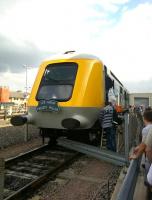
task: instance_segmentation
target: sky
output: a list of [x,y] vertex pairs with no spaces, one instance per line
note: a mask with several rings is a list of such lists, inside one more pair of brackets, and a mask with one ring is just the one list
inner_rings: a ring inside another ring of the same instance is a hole
[[152,0],[54,0],[0,0],[0,85],[9,86],[11,90],[25,90],[25,65],[29,67],[28,72],[28,88],[31,88],[39,66],[42,61],[56,54],[63,53],[69,50],[74,50],[77,52],[90,53],[99,57],[109,69],[110,68],[130,92],[152,92],[152,58],[151,54],[152,50]]

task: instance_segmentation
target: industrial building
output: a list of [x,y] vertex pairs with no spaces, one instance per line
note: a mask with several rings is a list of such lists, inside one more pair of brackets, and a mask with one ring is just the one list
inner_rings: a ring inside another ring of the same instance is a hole
[[130,105],[140,106],[143,105],[145,107],[151,106],[152,108],[152,93],[131,93],[130,96]]
[[27,101],[26,96],[25,98],[25,93],[21,92],[23,91],[18,91],[14,92],[12,91],[10,92],[9,101],[14,103],[18,105],[21,105],[26,103]]

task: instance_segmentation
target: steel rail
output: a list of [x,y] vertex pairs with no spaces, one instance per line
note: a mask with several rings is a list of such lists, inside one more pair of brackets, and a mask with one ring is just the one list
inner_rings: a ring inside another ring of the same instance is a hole
[[[73,152],[75,153],[68,158],[66,158],[64,162],[60,163],[54,168],[52,169],[53,168],[48,169],[48,171],[33,180],[18,190],[17,191],[13,191],[13,193],[8,196],[3,199],[5,200],[14,200],[18,199],[22,200],[26,199],[29,195],[31,192],[31,195],[33,191],[39,187],[44,183],[57,175],[58,172],[62,170],[68,166],[81,155],[81,154],[77,152]],[[21,160],[25,160],[29,158],[32,158],[32,156],[38,155],[44,151],[45,152],[48,148],[49,150],[49,145],[44,145],[40,147],[19,155],[5,160],[6,164],[4,165],[8,166],[15,165],[13,164]],[[51,149],[54,150],[54,148]],[[57,147],[59,147],[58,145]],[[67,149],[66,150],[67,152]]]
[[38,153],[40,153],[50,148],[48,144],[45,144],[45,145],[38,147],[24,153],[20,153],[19,155],[6,159],[5,160],[5,166],[7,166],[11,164],[15,164],[13,163],[16,162],[21,159],[25,159],[29,158],[34,155]]

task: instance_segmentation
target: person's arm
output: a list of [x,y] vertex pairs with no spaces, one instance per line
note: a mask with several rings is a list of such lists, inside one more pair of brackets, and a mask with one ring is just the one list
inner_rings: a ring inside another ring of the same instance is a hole
[[144,133],[144,136],[142,138],[142,142],[136,147],[133,153],[130,157],[130,159],[135,159],[139,157],[144,151],[147,152],[149,157],[150,157],[150,153],[148,153],[152,151],[150,151],[152,148],[152,129],[150,129],[146,137]]
[[129,159],[136,159],[140,157],[145,150],[146,148],[146,144],[145,143],[141,143],[134,149],[133,154],[130,155]]

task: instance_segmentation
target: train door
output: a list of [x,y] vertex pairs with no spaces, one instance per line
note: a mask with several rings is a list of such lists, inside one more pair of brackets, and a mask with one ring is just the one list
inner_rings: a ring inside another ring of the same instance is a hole
[[119,105],[120,105],[120,87],[117,81],[115,81],[114,84],[114,91],[116,99],[116,104]]
[[125,107],[126,109],[129,105],[129,96],[127,92],[125,91],[124,90],[125,102]]
[[123,90],[121,86],[120,87],[120,105],[123,106]]
[[104,66],[105,78],[105,103],[108,103],[109,99],[109,92],[111,92],[112,94],[114,87],[114,79],[113,81],[109,75],[108,76],[107,68],[108,67]]

